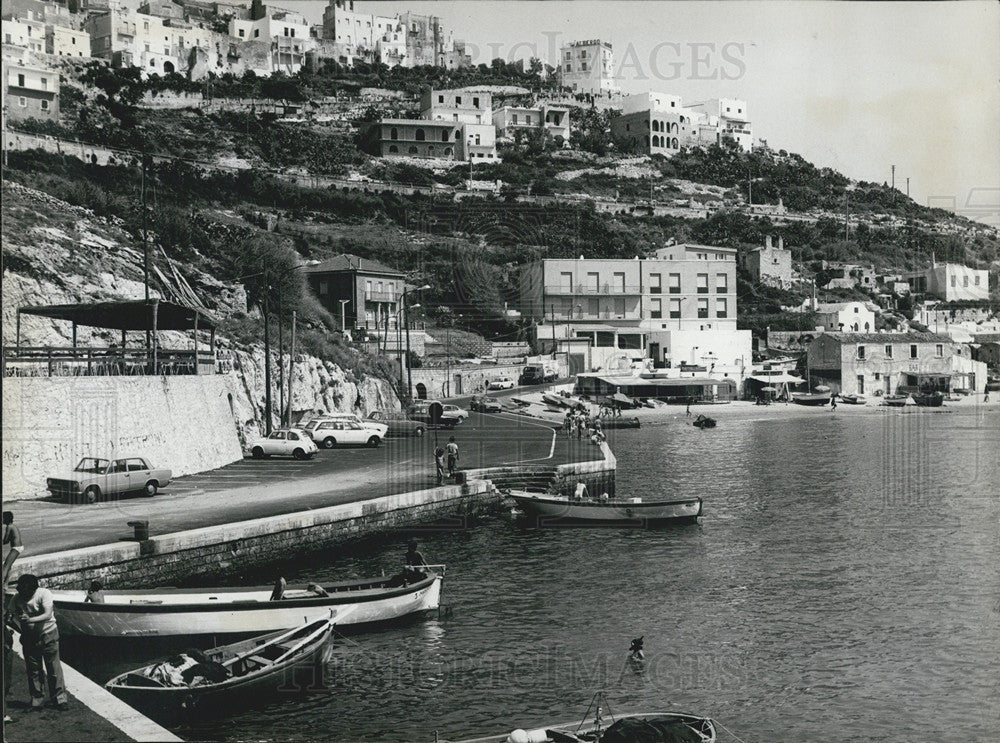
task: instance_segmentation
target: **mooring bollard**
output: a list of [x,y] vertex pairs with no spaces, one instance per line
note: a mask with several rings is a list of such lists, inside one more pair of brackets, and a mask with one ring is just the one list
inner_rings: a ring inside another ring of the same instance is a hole
[[136,520],[127,522],[129,527],[133,527],[135,540],[141,542],[149,539],[149,524],[148,520]]

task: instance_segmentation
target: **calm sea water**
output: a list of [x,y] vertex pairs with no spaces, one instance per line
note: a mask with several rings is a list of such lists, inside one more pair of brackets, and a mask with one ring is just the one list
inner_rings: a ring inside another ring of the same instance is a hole
[[[710,715],[745,741],[1000,741],[1000,414],[947,409],[823,412],[792,420],[721,421],[719,428],[703,432],[677,421],[615,433],[619,493],[700,495],[706,500],[702,523],[654,530],[602,529],[523,530],[501,517],[465,531],[427,531],[420,546],[429,561],[449,564],[443,597],[452,615],[338,639],[326,675],[327,689],[289,697],[214,724],[180,730],[184,737],[232,740],[428,741],[484,735],[580,717],[597,688],[608,691],[612,711],[672,709]],[[331,579],[397,569],[405,544],[372,544],[355,556],[282,568],[289,579]],[[646,664],[641,670],[623,664],[631,637],[645,636]]]

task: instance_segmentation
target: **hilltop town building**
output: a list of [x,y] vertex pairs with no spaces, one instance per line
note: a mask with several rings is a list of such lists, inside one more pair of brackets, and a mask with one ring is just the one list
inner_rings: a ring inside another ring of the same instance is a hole
[[618,87],[614,77],[614,61],[612,44],[597,40],[575,41],[561,48],[558,73],[561,85],[578,93],[585,93],[595,95],[617,93]]
[[934,390],[947,392],[958,389],[982,393],[986,380],[986,364],[973,360],[968,348],[955,342],[948,336],[931,333],[909,332],[905,333],[822,333],[808,345],[807,361],[812,383],[828,385],[835,394],[881,395]]
[[989,299],[989,271],[976,269],[964,265],[951,263],[938,263],[934,260],[930,268],[922,271],[906,274],[904,278],[909,280],[912,292],[920,294],[929,294],[948,302],[955,301],[984,301]]
[[777,247],[773,245],[772,235],[766,235],[764,246],[755,248],[741,255],[741,261],[744,268],[751,276],[755,282],[783,288],[789,288],[793,281],[793,275],[791,251],[784,248],[783,238],[779,235]]
[[720,143],[724,139],[730,139],[743,149],[749,151],[752,143],[751,127],[746,113],[746,103],[735,99],[720,99],[696,104],[684,105],[680,96],[659,92],[648,92],[626,96],[622,104],[622,115],[612,120],[612,135],[619,146],[629,151],[670,156],[685,147]]
[[870,332],[875,330],[875,314],[876,306],[869,302],[851,301],[836,303],[814,303],[813,310],[816,314],[816,328],[829,332]]
[[395,332],[400,319],[400,302],[404,288],[404,276],[401,272],[377,262],[348,254],[343,254],[309,266],[306,270],[310,287],[322,305],[338,320],[343,319],[345,329],[365,329],[375,332]]
[[85,31],[68,27],[53,25],[47,25],[46,30],[45,45],[47,54],[62,57],[73,57],[82,58],[91,56],[91,44],[89,34]]
[[751,366],[751,332],[736,329],[735,249],[699,245],[677,245],[657,250],[649,259],[547,259],[523,266],[520,285],[521,313],[535,323],[535,340],[540,348],[561,349],[584,340],[589,344],[588,358],[576,360],[575,366],[584,370],[623,370],[645,360],[674,374],[706,374],[734,378],[740,383],[743,372]]
[[23,65],[16,60],[8,61],[4,58],[2,68],[2,87],[3,97],[2,106],[5,118],[11,121],[17,121],[29,119],[58,121],[60,84],[58,70]]
[[477,162],[498,162],[495,129],[492,120],[492,97],[490,93],[463,89],[426,91],[421,97],[421,119],[382,119],[379,124],[379,148],[382,156],[411,156],[425,158],[456,159]]
[[720,98],[698,103],[689,104],[689,108],[706,116],[704,123],[707,132],[714,135],[718,144],[727,139],[733,142],[741,149],[748,152],[753,148],[752,129],[746,102],[739,99]]

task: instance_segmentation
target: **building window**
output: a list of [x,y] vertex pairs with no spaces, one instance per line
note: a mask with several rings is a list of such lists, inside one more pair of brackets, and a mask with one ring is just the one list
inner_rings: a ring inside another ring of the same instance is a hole
[[473,107],[475,108],[479,108],[480,106],[478,97],[474,97],[473,100]]
[[238,37],[240,38],[244,38],[245,36],[245,30],[243,29],[239,29],[238,32]]
[[462,105],[462,97],[460,96],[456,96],[455,99],[455,105],[458,106]]
[[936,344],[935,349],[935,354],[937,358],[942,358],[943,356],[943,345],[941,344]]
[[41,100],[40,102],[42,111],[43,110],[48,110],[49,108],[49,102],[46,100]]
[[614,310],[616,318],[625,318],[625,298],[614,298]]
[[699,299],[698,301],[697,314],[698,319],[707,319],[709,316],[709,301],[706,299]]
[[857,375],[857,394],[863,395],[865,391],[864,379],[864,375]]
[[717,293],[723,294],[728,293],[728,275],[724,273],[719,273],[721,274],[717,274]]
[[624,293],[626,289],[625,282],[625,272],[614,272],[613,277],[613,285],[612,287],[613,291]]
[[915,343],[910,346],[910,359],[918,359],[918,347]]
[[893,358],[893,347],[890,345],[886,345],[885,348],[885,356],[888,360]]
[[41,86],[43,90],[48,90],[48,80],[46,77],[42,77],[41,79],[40,77]]
[[669,273],[669,283],[668,285],[669,293],[673,294],[677,294],[681,293],[681,278],[679,273]]
[[975,286],[980,286],[980,275],[977,274],[974,278],[974,282]]
[[864,360],[866,357],[866,347],[860,344],[857,348],[857,358],[860,360]]
[[661,274],[657,273],[651,273],[650,276],[650,294],[661,294],[662,292]]
[[253,33],[254,38],[259,38],[260,32],[260,30],[258,29],[254,29],[254,35]]
[[390,131],[390,139],[395,140],[399,139],[398,138],[398,132],[397,128],[393,127]]
[[951,287],[954,287],[953,288],[957,286],[957,278],[954,274],[950,277]]
[[425,141],[425,131],[421,128],[417,128],[415,134],[415,139],[418,141]]
[[389,150],[387,150],[391,153],[398,153],[398,147],[395,145],[390,145]]
[[410,146],[408,150],[408,154],[413,155],[417,155],[418,151],[416,147],[414,146]]
[[25,76],[22,74],[18,74],[18,87],[25,87]]
[[698,294],[708,293],[709,289],[708,282],[708,274],[700,273],[697,276],[697,288],[696,290]]
[[662,299],[651,299],[651,319],[662,319]]
[[23,108],[27,106],[27,102],[25,97],[19,97],[18,101],[19,107]]
[[727,299],[716,299],[716,318],[727,318]]

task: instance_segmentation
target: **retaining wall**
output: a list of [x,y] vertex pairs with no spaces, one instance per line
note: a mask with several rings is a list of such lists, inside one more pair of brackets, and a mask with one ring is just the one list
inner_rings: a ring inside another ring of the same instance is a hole
[[175,584],[194,575],[207,576],[272,564],[278,559],[289,559],[309,552],[341,547],[353,541],[421,522],[436,521],[435,529],[467,529],[472,519],[498,502],[499,494],[487,480],[467,483],[399,494],[323,508],[157,536],[141,542],[122,542],[24,558],[15,563],[14,574],[35,573],[50,587],[85,589],[91,580],[101,578],[108,589],[153,587]]
[[3,380],[3,468],[2,481],[5,500],[45,495],[45,479],[72,469],[82,456],[109,458],[139,456],[148,458],[153,466],[168,468],[177,476],[213,469],[238,460],[243,456],[234,417],[232,375],[196,375],[186,376],[92,377],[8,377]]

